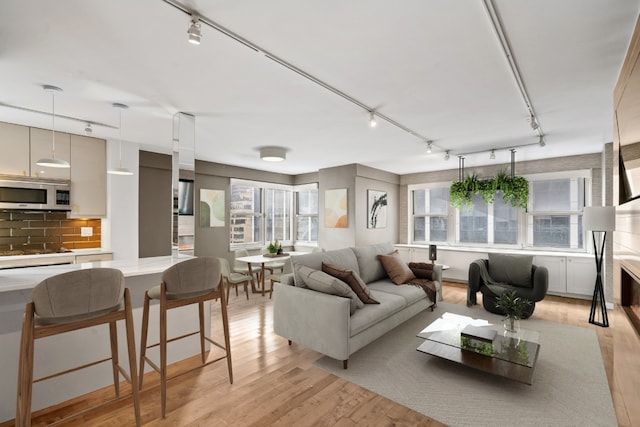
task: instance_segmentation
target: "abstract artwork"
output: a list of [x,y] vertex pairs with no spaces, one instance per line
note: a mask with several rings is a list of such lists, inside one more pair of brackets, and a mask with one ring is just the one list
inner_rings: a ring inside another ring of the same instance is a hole
[[200,227],[221,227],[225,226],[225,190],[200,189]]
[[347,189],[333,189],[325,191],[324,210],[324,223],[326,228],[348,228],[347,205]]
[[387,193],[383,191],[371,190],[367,190],[367,228],[385,228],[387,225]]

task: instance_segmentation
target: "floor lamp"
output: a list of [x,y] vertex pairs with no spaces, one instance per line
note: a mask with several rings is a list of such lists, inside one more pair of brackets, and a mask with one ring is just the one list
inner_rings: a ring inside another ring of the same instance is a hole
[[[609,325],[605,302],[602,278],[602,265],[607,231],[613,231],[615,228],[615,207],[611,206],[584,207],[583,224],[584,229],[592,231],[596,266],[596,279],[594,292],[592,300],[589,323],[607,328]],[[596,312],[599,310],[601,314],[599,317],[601,321],[596,320]]]

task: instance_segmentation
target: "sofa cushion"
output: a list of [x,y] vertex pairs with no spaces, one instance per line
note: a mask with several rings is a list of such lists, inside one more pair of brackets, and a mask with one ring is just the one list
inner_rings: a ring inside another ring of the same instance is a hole
[[350,299],[350,314],[353,315],[357,308],[363,307],[364,305],[350,287],[345,283],[337,278],[318,270],[314,270],[306,266],[301,266],[299,269],[299,274],[304,277],[305,282],[309,288],[315,291],[338,296],[348,298]]
[[415,278],[415,276],[407,264],[401,258],[397,250],[387,255],[378,255],[379,258],[389,278],[397,285],[403,284]]
[[388,254],[394,251],[394,247],[390,242],[351,248],[356,256],[359,268],[359,274],[363,281],[368,284],[368,283],[386,278],[387,274],[377,255],[381,255]]
[[403,297],[406,301],[406,305],[410,305],[422,299],[427,298],[426,294],[421,287],[407,284],[400,285],[396,285],[392,283],[387,279],[368,284],[369,289],[376,292],[377,295],[382,292]]
[[312,253],[301,255],[292,256],[291,261],[293,265],[295,285],[299,287],[306,287],[305,283],[298,273],[296,266],[303,265],[307,266],[315,270],[321,270],[323,262],[334,265],[340,268],[353,270],[359,274],[360,273],[357,260],[353,251],[349,248],[343,248],[345,249],[333,250],[325,252]]
[[355,293],[362,302],[366,304],[378,304],[379,302],[372,297],[370,292],[363,280],[352,270],[344,270],[330,264],[322,263],[322,271],[345,282]]
[[520,255],[506,254],[488,253],[488,273],[493,281],[505,283],[515,286],[526,287],[532,287],[532,269],[533,255]]
[[373,295],[380,303],[367,305],[363,308],[355,312],[351,317],[351,324],[350,337],[352,337],[398,312],[406,307],[406,302],[403,297],[384,292],[380,292],[372,291]]

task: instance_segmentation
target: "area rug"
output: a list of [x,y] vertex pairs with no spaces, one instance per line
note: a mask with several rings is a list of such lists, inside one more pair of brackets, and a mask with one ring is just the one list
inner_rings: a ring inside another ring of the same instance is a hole
[[560,324],[533,318],[521,321],[521,327],[539,332],[541,346],[532,385],[528,385],[485,373],[422,353],[415,350],[424,340],[415,336],[430,323],[447,312],[488,320],[501,325],[501,317],[489,313],[478,306],[472,308],[440,302],[435,310],[421,313],[352,355],[347,370],[342,369],[342,362],[325,356],[314,362],[317,366],[347,380],[448,425],[461,426],[617,426],[616,418],[595,330]]

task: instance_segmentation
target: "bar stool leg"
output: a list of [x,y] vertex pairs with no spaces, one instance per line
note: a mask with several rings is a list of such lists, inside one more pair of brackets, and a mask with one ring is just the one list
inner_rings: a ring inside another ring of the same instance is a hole
[[141,334],[140,357],[139,381],[139,389],[142,389],[144,373],[146,352],[147,344],[147,340],[149,317],[149,310],[150,298],[147,292],[145,292],[144,302],[143,306],[142,329]]
[[201,359],[203,365],[205,362],[205,332],[204,309],[204,305],[203,301],[198,302],[199,314],[199,325],[200,337],[201,355]]
[[141,426],[140,407],[140,403],[137,372],[136,367],[137,362],[135,348],[135,341],[132,308],[130,298],[129,289],[125,287],[125,309],[126,313],[125,322],[129,363],[129,369],[130,381],[132,389],[136,426]]
[[161,283],[160,311],[160,365],[161,387],[161,410],[162,418],[166,418],[166,392],[167,370],[167,311],[166,288],[165,284]]
[[[222,316],[225,345],[227,363],[228,367],[229,377],[230,383],[233,384],[232,362],[231,359],[230,345],[229,328],[226,301],[221,301],[221,312]],[[224,298],[224,292],[221,292],[221,300]],[[222,285],[222,283],[219,284]]]
[[117,331],[117,326],[115,321],[113,322],[109,322],[109,329],[111,352],[112,366],[114,386],[115,393],[116,397],[120,397],[119,380],[119,375],[118,366],[119,362],[118,357]]
[[16,427],[31,427],[31,400],[32,394],[34,338],[34,307],[33,303],[29,303],[26,307],[21,338],[18,377],[18,389],[16,407]]

